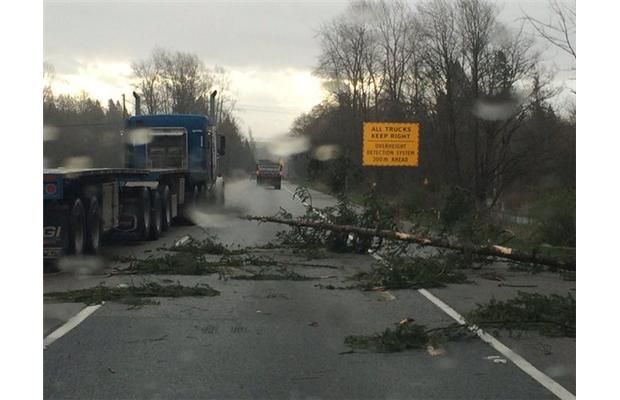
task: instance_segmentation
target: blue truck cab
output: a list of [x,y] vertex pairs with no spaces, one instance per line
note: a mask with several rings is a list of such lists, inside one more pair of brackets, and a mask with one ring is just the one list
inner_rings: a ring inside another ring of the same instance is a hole
[[126,130],[122,133],[126,136],[126,167],[143,169],[164,168],[173,168],[200,171],[207,170],[213,163],[213,140],[208,117],[201,115],[164,114],[166,115],[142,115],[130,117],[126,122]]
[[221,175],[218,166],[218,158],[224,155],[224,137],[220,135],[215,135],[208,116],[191,114],[162,114],[160,115],[136,115],[127,119],[124,132],[126,147],[125,167],[130,168],[152,170],[154,174],[162,173],[166,170],[184,170],[187,174],[187,180],[186,184],[189,192],[194,186],[203,187],[208,191]]

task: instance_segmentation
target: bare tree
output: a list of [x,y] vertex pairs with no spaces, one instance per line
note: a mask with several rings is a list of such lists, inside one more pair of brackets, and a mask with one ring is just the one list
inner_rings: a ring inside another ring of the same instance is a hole
[[517,177],[518,164],[534,150],[531,145],[535,142],[530,141],[517,150],[515,146],[515,135],[529,116],[534,102],[543,100],[542,95],[544,89],[549,82],[542,79],[535,67],[536,55],[531,52],[534,43],[520,32],[508,36],[500,43],[496,44],[489,73],[483,86],[485,95],[475,105],[474,114],[480,125],[479,146],[476,175],[476,181],[481,200],[491,199],[491,205],[494,205],[504,191]]
[[164,87],[171,106],[171,111],[179,113],[205,112],[207,110],[196,110],[201,97],[204,99],[208,98],[208,90],[212,85],[212,78],[203,63],[196,55],[188,53],[178,52],[171,53],[166,51],[160,51],[154,54],[155,65],[160,72]]
[[[377,32],[373,25],[375,9],[373,3],[362,1],[353,4],[348,8],[346,14],[322,26],[319,35],[322,51],[315,74],[332,82],[332,87],[338,106],[335,113],[331,113],[338,127],[329,144],[339,144],[343,150],[341,160],[344,169],[350,170],[352,165],[361,165],[361,145],[359,134],[363,120],[369,115],[370,99],[374,97],[375,110],[374,119],[378,116],[376,107],[383,85],[383,80],[380,74],[381,66]],[[343,185],[348,188],[348,174],[345,174]]]
[[523,12],[525,20],[532,26],[539,36],[552,45],[570,55],[576,60],[576,46],[574,42],[574,36],[576,32],[576,11],[574,3],[563,2],[556,0],[549,0],[549,8],[551,12],[551,17],[545,22],[528,15]]
[[454,3],[443,0],[435,0],[419,4],[418,11],[422,37],[424,41],[423,58],[425,62],[425,73],[432,88],[435,104],[442,112],[433,114],[435,125],[442,136],[444,175],[457,184],[462,184],[461,163],[461,157],[457,140],[463,125],[462,100],[463,76],[460,57],[462,53],[457,24],[456,9]]
[[213,69],[212,76],[212,87],[208,90],[218,89],[218,100],[216,122],[220,123],[227,115],[232,117],[236,103],[236,101],[230,92],[231,88],[231,79],[227,70],[221,66],[217,66]]
[[365,109],[367,104],[368,91],[369,85],[374,85],[375,91],[379,90],[376,78],[375,66],[376,54],[371,53],[377,48],[373,47],[375,39],[364,15],[369,12],[370,4],[362,2],[351,6],[348,14],[322,26],[319,33],[319,39],[323,50],[319,59],[319,64],[315,71],[318,76],[334,81],[337,93],[340,99],[347,101],[349,107],[356,110]]
[[389,2],[382,0],[375,4],[377,19],[377,29],[379,33],[379,45],[383,52],[382,56],[383,66],[382,72],[386,85],[386,94],[391,110],[388,110],[389,118],[395,118],[402,117],[403,112],[400,108],[404,101],[404,88],[407,78],[407,73],[412,69],[411,65],[416,62],[419,56],[419,31],[417,22],[413,15],[412,11],[406,3],[400,0]]
[[52,64],[48,62],[43,62],[43,101],[44,105],[53,103],[53,96],[52,85],[55,78],[55,70]]
[[221,121],[225,115],[232,115],[234,109],[235,101],[230,91],[231,81],[227,71],[222,67],[207,68],[203,62],[194,54],[179,52],[173,52],[162,49],[156,48],[148,59],[135,62],[132,65],[135,81],[134,85],[141,94],[146,105],[148,113],[165,113],[169,112],[188,113],[207,113],[209,105],[209,96],[212,90],[218,89],[218,111],[217,119]]
[[[469,73],[470,93],[472,100],[471,108],[480,97],[482,82],[489,72],[490,62],[492,56],[491,45],[491,37],[496,25],[497,8],[484,0],[459,0],[457,5],[458,11],[457,21],[462,44],[462,52],[464,60],[464,66]],[[472,117],[469,127],[469,137],[468,141],[472,146],[473,156],[467,159],[472,162],[465,165],[467,175],[472,177],[472,184],[476,198],[482,201],[486,198],[486,182],[481,178],[484,174],[482,162],[479,120]]]
[[142,94],[143,100],[149,114],[153,114],[165,111],[163,105],[165,95],[163,92],[164,88],[161,79],[161,74],[157,67],[153,58],[132,63],[132,70],[137,82],[133,86]]

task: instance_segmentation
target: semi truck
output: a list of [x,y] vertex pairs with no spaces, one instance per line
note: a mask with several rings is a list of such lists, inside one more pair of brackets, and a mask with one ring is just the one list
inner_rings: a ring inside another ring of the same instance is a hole
[[136,114],[125,121],[125,129],[120,133],[124,138],[124,168],[43,169],[44,229],[44,261],[51,261],[65,255],[97,254],[104,236],[118,236],[140,240],[156,240],[176,222],[188,219],[188,212],[194,205],[224,204],[224,181],[218,162],[225,153],[225,137],[216,133],[215,109],[217,92],[213,91],[210,97],[210,115],[174,114],[140,115],[139,96],[134,93],[136,100]]

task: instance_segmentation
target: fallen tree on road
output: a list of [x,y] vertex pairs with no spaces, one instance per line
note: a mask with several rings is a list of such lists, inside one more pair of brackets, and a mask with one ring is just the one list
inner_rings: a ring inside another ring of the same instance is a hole
[[361,236],[372,237],[377,237],[385,239],[413,243],[423,246],[428,246],[454,250],[481,256],[496,257],[519,262],[538,264],[561,269],[574,271],[576,267],[575,259],[563,259],[540,254],[536,251],[527,252],[512,248],[498,245],[474,245],[454,242],[445,238],[434,238],[421,235],[411,232],[403,232],[394,230],[374,229],[350,225],[341,225],[304,219],[290,219],[266,216],[247,216],[242,218],[252,221],[267,222],[287,225],[295,227],[303,227],[342,233],[353,233]]

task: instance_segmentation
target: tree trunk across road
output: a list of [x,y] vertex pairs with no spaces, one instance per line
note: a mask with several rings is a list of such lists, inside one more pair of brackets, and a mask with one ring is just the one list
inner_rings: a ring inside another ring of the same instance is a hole
[[471,253],[476,255],[497,257],[519,262],[532,263],[544,265],[551,267],[574,271],[576,268],[575,260],[568,260],[542,255],[535,252],[530,253],[508,247],[496,245],[471,245],[456,243],[444,238],[433,238],[420,235],[412,232],[410,233],[391,230],[380,230],[348,225],[339,225],[323,222],[318,222],[300,219],[296,220],[265,216],[246,216],[245,219],[263,222],[277,223],[292,226],[334,231],[334,232],[353,233],[366,236],[375,236],[387,239],[415,243],[422,246],[427,246],[436,247]]

